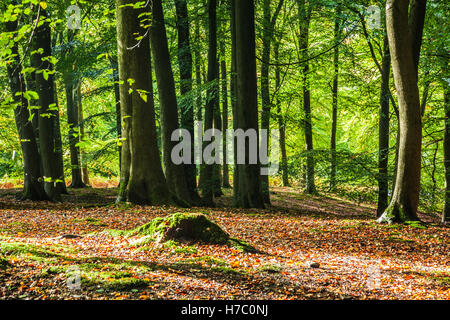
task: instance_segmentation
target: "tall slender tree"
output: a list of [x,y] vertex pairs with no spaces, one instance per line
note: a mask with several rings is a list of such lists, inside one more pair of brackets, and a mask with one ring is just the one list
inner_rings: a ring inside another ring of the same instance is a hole
[[[270,127],[271,109],[270,86],[269,76],[270,70],[269,68],[272,44],[274,34],[274,30],[278,17],[283,5],[284,0],[279,0],[277,7],[273,15],[271,13],[271,0],[263,0],[263,26],[262,43],[263,47],[261,69],[261,99],[262,103],[261,124],[261,129],[269,131]],[[269,176],[265,174],[262,178],[262,190],[265,203],[270,203],[269,180]],[[269,144],[267,143],[265,152],[268,154],[268,148]]]
[[38,13],[36,18],[40,21],[37,25],[33,42],[33,48],[32,63],[36,70],[36,86],[39,96],[39,121],[38,119],[40,152],[42,163],[44,184],[44,188],[48,198],[57,201],[61,201],[61,188],[57,187],[57,183],[60,182],[60,173],[58,169],[58,157],[56,153],[55,138],[56,137],[55,126],[58,108],[55,99],[53,68],[51,61],[52,51],[50,21],[46,10],[40,5],[37,6]]
[[162,170],[157,141],[153,96],[150,46],[147,26],[150,15],[150,8],[148,4],[144,6],[137,0],[131,2],[135,7],[129,5],[129,0],[116,0],[117,20],[118,59],[122,124],[122,154],[121,183],[118,201],[126,200],[134,203],[156,205],[173,203],[173,198],[169,190]]
[[[180,116],[181,127],[189,132],[192,138],[194,138],[194,101],[192,93],[193,85],[193,79],[192,75],[193,67],[193,60],[190,41],[190,33],[189,35],[190,26],[187,3],[187,0],[176,0],[175,3],[177,19],[178,43],[178,61],[180,73],[180,90],[182,103],[180,105]],[[185,164],[184,167],[186,178],[187,186],[192,198],[198,202],[200,199],[196,191],[197,187],[196,176],[196,166],[193,160],[191,164]],[[194,148],[191,148],[191,159],[194,159]]]
[[[258,109],[257,88],[256,65],[255,38],[255,12],[254,1],[250,0],[239,0],[235,2],[234,11],[235,17],[236,47],[237,99],[236,111],[235,113],[237,129],[241,129],[245,132],[248,130],[254,130],[258,133]],[[239,207],[248,208],[264,208],[264,201],[261,186],[261,175],[259,163],[251,164],[249,160],[252,155],[250,155],[251,149],[248,139],[246,139],[245,148],[245,164],[238,164],[238,180],[234,183],[239,185],[238,191],[235,195],[234,203]],[[257,149],[259,155],[259,147],[257,144]]]
[[[11,48],[11,52],[10,63],[7,64],[7,69],[12,96],[16,105],[14,112],[15,120],[19,136],[22,152],[24,168],[24,187],[21,200],[43,200],[47,199],[43,186],[41,174],[40,159],[37,142],[30,117],[30,112],[28,109],[28,101],[25,96],[26,88],[25,80],[20,61],[20,56],[18,44],[14,42]],[[5,22],[5,30],[13,35],[17,30],[18,24],[17,20]]]
[[167,183],[171,191],[182,201],[187,205],[196,203],[190,190],[189,190],[184,166],[176,164],[172,161],[171,154],[177,142],[172,141],[172,133],[179,128],[178,106],[175,88],[175,83],[170,58],[163,12],[162,4],[161,0],[152,0],[152,23],[150,35],[152,52],[154,61],[161,113],[163,160]]
[[[210,85],[207,91],[207,98],[204,115],[204,131],[206,131],[213,128],[214,122],[214,111],[218,102],[218,93],[217,86],[218,68],[217,45],[217,0],[208,0],[209,34],[208,65],[208,71],[207,80]],[[213,204],[215,190],[214,177],[214,165],[205,164],[201,166],[200,179],[200,186],[204,203],[209,205]]]
[[408,18],[409,0],[388,0],[386,4],[386,20],[388,37],[395,83],[398,92],[400,123],[400,137],[396,184],[390,204],[378,221],[383,222],[399,222],[419,220],[417,212],[419,202],[421,167],[421,156],[422,124],[416,64],[411,31],[408,24]]
[[302,83],[303,91],[304,131],[306,150],[306,193],[313,194],[317,193],[315,182],[315,164],[314,155],[312,121],[310,84],[309,79],[310,67],[308,59],[309,39],[309,33],[312,9],[312,4],[308,3],[304,0],[297,0],[298,9],[298,13],[300,24],[299,47],[302,59],[306,61],[302,66]]
[[[337,126],[338,105],[339,65],[339,46],[336,45],[334,49],[333,61],[334,69],[333,79],[332,96],[332,124],[330,144],[331,158],[330,186],[330,190],[334,190],[336,187],[336,168],[337,164],[336,153]],[[339,41],[341,36],[341,22],[340,24],[341,7],[340,3],[337,3],[335,11],[334,34],[334,40],[336,44]]]

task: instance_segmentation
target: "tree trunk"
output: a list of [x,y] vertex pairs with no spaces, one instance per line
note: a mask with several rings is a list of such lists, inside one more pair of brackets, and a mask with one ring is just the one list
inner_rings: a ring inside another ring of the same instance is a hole
[[[284,1],[280,0],[276,10],[273,16],[271,14],[271,0],[263,0],[263,23],[262,46],[263,46],[262,53],[261,74],[261,98],[262,104],[261,125],[261,129],[267,131],[269,137],[270,128],[271,108],[269,70],[271,47],[271,43],[273,38],[274,28],[280,11]],[[264,175],[261,177],[262,191],[265,203],[270,204],[269,179],[269,175]],[[267,143],[265,153],[268,156],[269,143]]]
[[419,92],[418,87],[410,35],[408,25],[408,0],[388,0],[386,6],[387,31],[395,83],[398,92],[400,123],[400,130],[399,153],[396,183],[391,202],[386,210],[378,221],[391,223],[418,220],[417,211],[419,202],[421,161],[421,149],[422,129]]
[[[309,61],[304,63],[302,73],[303,94],[304,128],[305,142],[307,155],[306,156],[306,188],[305,192],[309,194],[316,194],[317,192],[315,184],[315,164],[313,152],[314,152],[313,141],[312,123],[311,104],[311,97],[309,79],[309,71],[310,73]],[[302,57],[305,61],[308,57],[309,35],[310,20],[311,18],[311,4],[307,6],[304,0],[298,0],[298,7],[300,23],[300,48]]]
[[[77,91],[78,116],[79,124],[79,138],[80,142],[85,140],[85,136],[84,125],[82,122],[84,118],[83,115],[82,93],[81,91],[81,82],[78,86]],[[80,160],[81,169],[82,175],[82,182],[83,182],[85,186],[90,186],[89,172],[88,169],[87,162],[85,159],[84,153],[82,148],[79,148]]]
[[388,169],[389,145],[389,112],[390,78],[391,60],[387,35],[384,40],[384,52],[382,62],[382,68],[381,72],[382,78],[380,97],[379,126],[379,152],[378,164],[379,169],[378,172],[378,198],[377,217],[380,217],[384,212],[388,206],[388,192],[389,188]]
[[[149,17],[145,15],[150,12],[148,6],[137,9],[123,5],[131,3],[126,0],[117,0],[116,4],[117,14],[117,28],[118,50],[121,107],[123,127],[122,170],[120,192],[118,200],[127,200],[133,203],[153,205],[173,204],[173,198],[168,189],[162,169],[157,142],[152,83],[151,60],[149,38],[146,34],[146,30],[140,26],[140,20]],[[136,40],[138,35],[144,36],[141,40]]]
[[[251,0],[239,0],[235,2],[236,36],[236,60],[237,82],[237,104],[236,108],[237,128],[244,131],[251,130],[255,130],[258,134],[258,108],[257,89],[256,66],[255,39],[255,13],[254,2]],[[261,190],[261,175],[259,162],[255,164],[249,163],[251,149],[247,138],[245,146],[245,151],[246,164],[238,164],[238,177],[239,191],[235,202],[237,206],[244,208],[264,208],[264,199]]]
[[[330,189],[331,191],[335,190],[336,186],[336,168],[337,164],[336,153],[337,123],[338,103],[338,92],[339,70],[339,46],[336,46],[334,50],[334,55],[333,59],[334,69],[333,83],[332,94],[332,126],[330,143],[331,159],[330,182]],[[336,8],[336,13],[334,29],[334,42],[337,43],[341,36],[339,19],[340,21],[341,8],[339,3]]]
[[[30,120],[30,113],[28,109],[28,101],[23,95],[26,90],[24,75],[22,73],[22,68],[20,64],[20,57],[17,43],[14,43],[11,49],[11,55],[12,63],[7,64],[7,69],[12,96],[17,106],[14,112],[16,124],[22,150],[24,170],[24,187],[21,200],[45,200],[47,199],[42,182],[40,163],[40,158],[37,143],[32,124]],[[5,23],[7,32],[13,32],[17,31],[17,21]]]
[[417,77],[422,42],[424,25],[425,24],[426,8],[427,0],[412,0],[410,7],[408,21],[411,38],[412,55],[413,55],[415,71]]
[[38,51],[32,56],[33,66],[40,72],[36,72],[36,86],[39,96],[39,135],[40,151],[43,170],[44,182],[44,188],[48,198],[55,201],[61,201],[61,190],[56,185],[59,179],[58,165],[55,144],[55,121],[58,114],[54,111],[58,109],[55,102],[55,97],[53,75],[48,73],[52,71],[52,66],[48,58],[52,55],[51,40],[51,30],[46,11],[41,6],[39,19],[43,22],[36,29],[33,44],[33,50]]
[[56,105],[55,116],[53,120],[54,132],[54,140],[56,160],[57,179],[56,186],[59,190],[59,193],[68,195],[67,187],[65,181],[64,163],[63,154],[63,147],[59,111],[60,109],[58,97],[58,91],[56,86],[56,82],[54,82],[54,100]]
[[[116,59],[113,59],[111,65],[112,63],[113,75],[114,84],[115,106],[116,121],[117,129],[117,136],[119,140],[122,136],[122,131],[121,114],[120,91],[119,79],[118,64]],[[122,164],[122,144],[120,141],[118,144],[119,166],[120,171],[121,170]]]
[[69,142],[71,161],[72,181],[70,187],[73,188],[84,188],[85,186],[82,180],[82,172],[80,162],[79,147],[76,145],[79,141],[79,127],[78,110],[77,87],[74,83],[75,79],[70,76],[69,79],[66,79],[66,89],[67,111],[67,118],[69,129]]
[[[211,84],[217,81],[218,71],[217,48],[217,0],[209,0],[208,3],[209,29],[209,39],[208,62],[208,72],[207,81]],[[202,191],[202,197],[205,204],[212,205],[214,196],[214,165],[203,164],[201,167],[200,176],[200,187]],[[211,85],[207,92],[207,101],[205,109],[204,122],[204,132],[213,128],[215,107],[218,102],[218,95],[217,88],[215,85]]]
[[201,89],[202,83],[201,65],[202,63],[201,59],[200,46],[200,22],[197,21],[195,24],[195,43],[196,43],[194,52],[195,58],[195,69],[196,87],[197,91],[196,106],[196,121],[202,121],[203,117],[202,114],[203,110],[202,87]]
[[[187,0],[176,0],[175,2],[177,18],[178,42],[178,59],[180,74],[180,90],[183,102],[180,106],[181,114],[181,127],[189,131],[190,135],[194,140],[194,100],[192,96],[193,82],[192,74],[193,66],[192,67],[193,61],[191,50],[189,31],[190,27],[187,4]],[[183,165],[186,177],[187,186],[192,198],[199,202],[200,198],[197,192],[196,173],[196,166],[193,160],[192,163]],[[191,159],[194,159],[194,148],[191,148]]]
[[163,153],[163,160],[168,187],[179,199],[187,204],[193,204],[197,201],[193,197],[191,192],[188,188],[187,179],[185,173],[184,166],[174,164],[171,158],[172,149],[179,143],[171,140],[172,132],[179,129],[178,116],[178,107],[174,81],[169,52],[164,17],[161,0],[153,0],[152,5],[152,25],[150,34],[151,42],[151,46],[155,64],[155,69],[161,112],[162,139]]
[[222,119],[223,141],[222,140],[223,148],[223,165],[222,186],[225,188],[231,188],[229,181],[229,167],[227,162],[227,158],[228,152],[226,142],[226,134],[225,134],[228,129],[228,87],[227,66],[225,56],[225,45],[223,41],[220,46],[221,50],[221,80],[222,86],[221,90],[222,96]]
[[[269,131],[270,127],[271,107],[271,102],[269,88],[269,68],[271,45],[271,40],[274,32],[271,29],[271,0],[263,0],[263,20],[262,49],[261,78],[260,76],[261,84],[261,100],[262,104],[261,123],[261,129]],[[270,204],[269,179],[269,175],[261,176],[262,191],[264,202]],[[265,152],[268,154],[269,143],[267,143]]]
[[[281,165],[283,186],[286,187],[290,186],[288,174],[288,165],[286,147],[286,136],[285,119],[282,113],[281,103],[277,96],[276,102],[279,133],[279,137],[281,160]],[[281,78],[280,76],[281,72],[280,67],[278,64],[275,68],[275,73],[276,87],[278,91],[281,86]],[[274,48],[274,56],[276,63],[279,61],[279,51],[280,41],[276,41]]]
[[[230,13],[230,21],[231,43],[232,59],[231,60],[230,99],[232,109],[233,121],[233,128],[235,131],[238,127],[237,118],[237,83],[236,60],[237,53],[236,50],[236,0],[231,0]],[[233,206],[237,207],[239,204],[240,193],[239,192],[239,168],[237,164],[237,150],[235,147],[233,157],[234,161],[233,174]],[[232,142],[235,144],[235,141]]]
[[[444,140],[444,156],[445,178],[446,185],[445,198],[445,205],[442,217],[442,221],[445,223],[450,223],[450,89],[448,84],[445,80],[443,81],[444,89],[445,127]],[[447,72],[443,74],[448,74]]]

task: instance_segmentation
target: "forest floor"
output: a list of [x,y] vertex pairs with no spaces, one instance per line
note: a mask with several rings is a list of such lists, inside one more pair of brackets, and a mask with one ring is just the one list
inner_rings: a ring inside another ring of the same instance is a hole
[[[218,201],[217,208],[194,208],[190,209],[113,205],[117,189],[70,190],[63,203],[43,203],[21,202],[15,200],[20,189],[0,190],[0,299],[253,299],[257,300],[286,299],[450,299],[450,228],[441,225],[437,216],[420,216],[428,225],[380,225],[374,222],[374,208],[368,205],[360,205],[338,198],[305,195],[292,188],[273,188],[272,205],[264,210],[240,210],[231,208],[231,189]],[[202,212],[226,230],[232,237],[244,240],[258,249],[261,253],[245,253],[227,246],[168,242],[163,244],[152,242],[143,246],[135,246],[137,238],[115,237],[104,231],[110,229],[126,230],[138,227],[156,218],[177,212]],[[82,280],[79,288],[67,286],[77,279],[77,274]],[[76,239],[67,235],[80,235]]]

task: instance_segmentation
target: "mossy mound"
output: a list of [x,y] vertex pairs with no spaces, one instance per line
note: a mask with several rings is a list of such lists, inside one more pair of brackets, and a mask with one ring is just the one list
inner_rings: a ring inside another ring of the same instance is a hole
[[243,252],[255,253],[260,252],[249,244],[241,240],[233,238],[219,226],[207,218],[204,214],[198,213],[176,213],[164,218],[156,218],[144,225],[135,229],[129,230],[107,230],[108,234],[114,236],[132,237],[133,236],[140,236],[142,237],[132,244],[135,246],[142,246],[154,241],[162,243],[187,242],[227,245]]
[[211,244],[226,244],[230,241],[230,236],[216,224],[208,219],[205,215],[200,214],[177,213],[165,218],[157,218],[146,224],[132,231],[130,235],[139,235],[150,236],[159,241],[164,242],[172,240],[175,241],[189,241],[206,243]]

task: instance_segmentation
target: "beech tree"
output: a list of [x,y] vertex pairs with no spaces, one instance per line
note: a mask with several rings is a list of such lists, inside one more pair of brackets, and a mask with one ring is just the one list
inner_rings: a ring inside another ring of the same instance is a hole
[[[236,72],[237,100],[235,116],[236,118],[236,129],[242,129],[244,132],[250,129],[258,131],[258,110],[257,89],[256,66],[255,37],[255,9],[253,0],[237,0],[234,4],[236,47]],[[246,164],[237,164],[238,174],[235,184],[239,184],[235,197],[234,202],[236,206],[246,208],[264,208],[264,200],[261,187],[261,181],[260,164],[250,164],[249,161],[251,149],[246,138],[245,151]]]
[[391,223],[398,222],[419,220],[417,212],[419,202],[420,186],[421,160],[422,124],[418,84],[416,52],[418,48],[412,46],[417,40],[413,41],[412,37],[418,36],[421,32],[412,33],[408,24],[409,0],[388,0],[386,4],[386,20],[388,37],[395,83],[398,92],[400,124],[400,137],[396,184],[390,204],[378,221]]
[[120,92],[122,124],[122,162],[120,191],[118,201],[129,201],[133,203],[156,205],[173,203],[173,197],[169,190],[162,170],[157,141],[152,83],[150,44],[148,33],[149,29],[150,5],[142,6],[137,0],[131,2],[135,7],[130,5],[130,1],[124,0],[117,0],[116,4],[117,16],[117,32]]
[[[7,70],[9,79],[9,83],[13,99],[16,105],[14,112],[15,120],[22,150],[24,167],[24,187],[21,200],[46,200],[47,198],[43,186],[43,180],[41,174],[41,164],[37,141],[35,135],[30,117],[30,113],[28,109],[29,103],[25,95],[27,91],[26,86],[25,79],[20,62],[21,58],[20,56],[18,44],[14,43],[11,49],[12,61],[8,65]],[[5,23],[5,28],[7,32],[13,34],[17,31],[18,21],[10,21]]]

